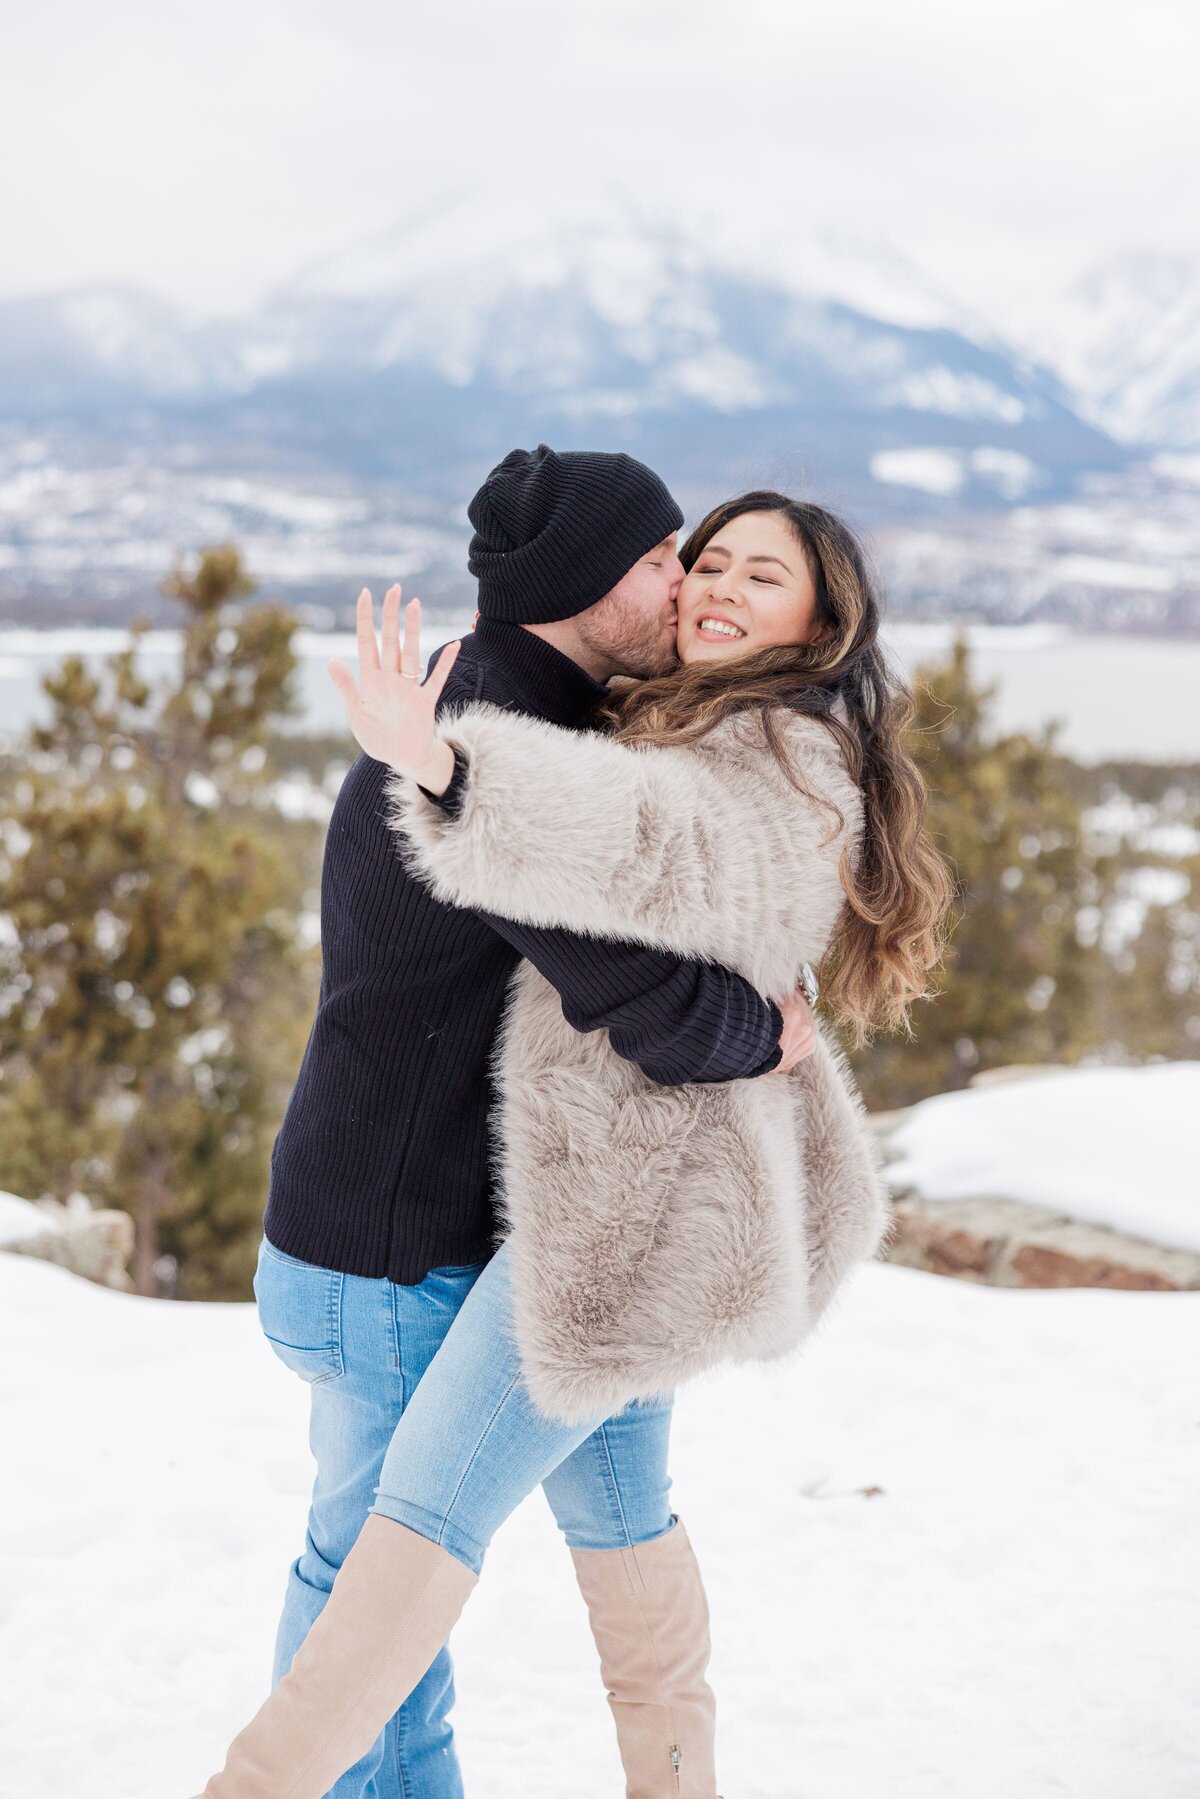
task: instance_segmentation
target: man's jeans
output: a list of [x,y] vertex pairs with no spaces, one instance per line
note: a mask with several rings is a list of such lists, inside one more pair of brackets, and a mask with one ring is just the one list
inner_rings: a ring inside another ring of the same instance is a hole
[[[415,1287],[339,1273],[287,1257],[263,1240],[254,1286],[262,1328],[280,1358],[311,1385],[310,1445],[317,1467],[305,1550],[291,1567],[276,1647],[274,1682],[278,1683],[325,1602],[337,1572],[371,1509],[396,1519],[444,1546],[478,1572],[493,1531],[540,1481],[570,1548],[621,1548],[662,1535],[672,1526],[667,1465],[671,1402],[635,1403],[613,1418],[566,1427],[539,1414],[525,1391],[512,1333],[507,1251],[502,1248],[488,1264],[435,1269]],[[462,1786],[449,1718],[454,1692],[449,1650],[444,1648],[366,1756],[336,1782],[328,1799],[461,1799]]]

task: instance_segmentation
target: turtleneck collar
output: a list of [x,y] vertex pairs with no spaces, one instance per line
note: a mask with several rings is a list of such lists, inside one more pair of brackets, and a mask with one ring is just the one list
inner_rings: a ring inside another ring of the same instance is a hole
[[607,690],[565,654],[524,627],[492,619],[481,618],[472,636],[488,658],[503,662],[517,684],[531,712],[559,725],[573,726],[585,720]]

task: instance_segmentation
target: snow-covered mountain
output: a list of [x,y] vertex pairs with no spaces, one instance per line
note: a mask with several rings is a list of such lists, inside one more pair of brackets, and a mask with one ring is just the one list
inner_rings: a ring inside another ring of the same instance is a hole
[[1127,252],[1096,267],[1064,292],[1022,333],[1033,354],[1053,368],[1072,395],[1080,413],[1121,441],[1170,449],[1200,449],[1200,256]]
[[1083,472],[1119,468],[1125,455],[1106,433],[1078,417],[1057,380],[1015,352],[893,250],[826,233],[781,234],[778,243],[739,242],[735,228],[674,230],[619,207],[587,222],[522,219],[467,196],[301,272],[247,318],[198,324],[138,295],[106,290],[0,305],[0,413],[27,429],[86,430],[222,463],[243,459],[396,481],[435,500],[461,495],[491,458],[518,441],[627,446],[660,465],[686,493],[754,479],[802,481],[871,512],[990,505],[1070,493]]
[[1178,258],[1126,257],[1023,321],[1015,345],[890,246],[797,225],[752,236],[735,216],[683,227],[647,217],[626,199],[582,219],[537,217],[473,194],[453,196],[338,255],[312,262],[243,317],[205,320],[119,286],[0,303],[0,610],[22,619],[124,616],[129,604],[156,605],[156,584],[178,550],[235,536],[263,576],[294,603],[327,609],[342,580],[405,566],[435,603],[466,604],[463,502],[488,466],[516,443],[629,449],[662,470],[691,517],[715,495],[767,484],[822,497],[877,533],[895,600],[908,611],[1143,630],[1196,630],[1200,421],[1200,265]]
[[[736,224],[675,226],[645,219],[628,203],[554,222],[508,202],[502,212],[479,195],[467,194],[448,205],[427,209],[342,254],[321,258],[277,292],[274,321],[295,309],[375,304],[395,316],[401,330],[380,348],[387,362],[424,355],[453,379],[477,378],[489,368],[511,372],[503,357],[489,356],[489,325],[498,307],[544,302],[553,295],[574,296],[585,313],[609,328],[616,346],[640,364],[668,361],[688,345],[715,335],[719,325],[705,287],[715,276],[788,293],[798,299],[839,305],[889,325],[918,330],[946,330],[987,339],[989,329],[893,248],[828,230],[794,231],[773,240],[755,236],[741,242]],[[565,320],[555,341],[540,347],[561,355],[571,340]]]
[[5,414],[34,419],[55,414],[81,415],[149,396],[161,402],[203,392],[212,377],[201,334],[190,332],[177,307],[126,286],[99,286],[51,295],[0,302],[0,404]]

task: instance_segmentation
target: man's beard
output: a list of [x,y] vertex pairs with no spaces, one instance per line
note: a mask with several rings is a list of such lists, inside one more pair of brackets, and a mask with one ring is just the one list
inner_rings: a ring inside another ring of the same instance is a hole
[[610,594],[579,618],[578,627],[588,647],[611,663],[613,673],[644,679],[667,674],[679,667],[675,633],[636,610],[629,602]]

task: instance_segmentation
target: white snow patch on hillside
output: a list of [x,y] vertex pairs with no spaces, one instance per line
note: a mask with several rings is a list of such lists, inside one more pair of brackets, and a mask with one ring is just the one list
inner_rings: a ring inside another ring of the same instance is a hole
[[[1194,1518],[1200,1450],[1193,1372],[1200,1294],[999,1291],[887,1266],[864,1269],[817,1340],[798,1360],[711,1377],[681,1394],[673,1440],[673,1501],[698,1547],[713,1608],[721,1790],[734,1799],[1124,1799],[1191,1799],[1200,1782],[1194,1675],[1200,1662],[1200,1541]],[[270,1355],[250,1305],[180,1305],[113,1294],[44,1264],[0,1255],[0,1425],[6,1450],[5,1526],[0,1542],[3,1791],[25,1799],[187,1799],[221,1761],[228,1738],[264,1696],[287,1565],[302,1545],[311,1471],[306,1445],[307,1390]],[[538,1494],[500,1532],[455,1636],[458,1735],[467,1791],[491,1799],[597,1799],[623,1790],[608,1711],[567,1553]]]
[[[1200,1251],[1200,1184],[1194,1125],[1200,1113],[1200,1061],[1133,1068],[1066,1069],[1047,1076],[934,1097],[915,1106],[890,1140],[889,1181],[932,1200],[1003,1196],[1055,1209],[1072,1217],[1168,1246]],[[1154,869],[1141,872],[1171,878],[1174,871]]]
[[1193,252],[1173,253],[1119,251],[1059,294],[1031,294],[1019,331],[1026,348],[1038,359],[1054,369],[1068,386],[1077,409],[1121,440],[1194,452],[1200,445],[1200,260]]
[[870,473],[875,480],[887,484],[909,487],[928,493],[948,496],[957,493],[964,481],[962,457],[956,451],[934,448],[912,448],[876,452],[870,459]]
[[1157,592],[1172,592],[1177,582],[1177,572],[1170,568],[1082,554],[1070,554],[1056,558],[1054,566],[1059,579],[1088,586]]
[[986,481],[1008,500],[1017,500],[1044,479],[1044,472],[1029,458],[1015,451],[984,445],[968,453],[954,449],[928,446],[879,451],[870,458],[871,477],[884,484],[904,486],[937,495],[951,496],[958,493],[970,475]]
[[942,366],[908,372],[894,387],[884,390],[880,397],[883,404],[897,405],[964,418],[984,418],[1008,424],[1019,424],[1025,416],[1026,406],[1017,396],[1003,392],[992,382],[977,375],[961,373]]
[[970,453],[969,464],[972,472],[991,482],[1006,499],[1013,500],[1020,498],[1044,478],[1044,472],[1029,458],[1019,452],[988,446],[981,446]]
[[702,400],[719,410],[733,412],[745,406],[766,404],[771,396],[752,364],[746,358],[714,344],[708,349],[677,364],[665,372],[663,382],[665,389],[691,399]]

